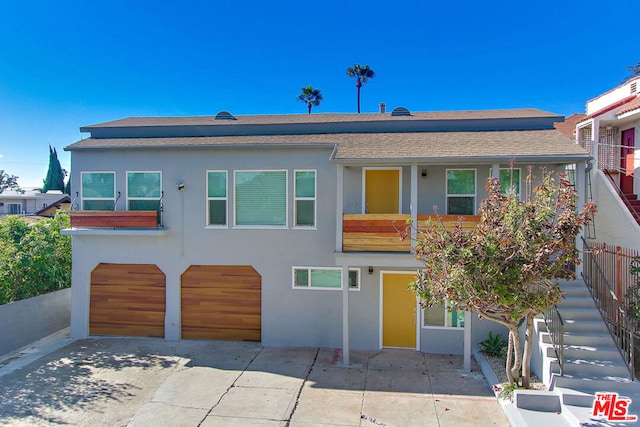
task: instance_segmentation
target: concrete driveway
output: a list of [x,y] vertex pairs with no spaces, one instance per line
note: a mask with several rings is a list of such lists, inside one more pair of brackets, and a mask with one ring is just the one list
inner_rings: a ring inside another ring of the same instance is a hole
[[352,367],[342,368],[340,349],[262,347],[253,343],[210,341],[166,342],[162,340],[109,338],[74,341],[24,366],[8,362],[0,379],[0,426],[38,425],[126,426],[509,426],[508,420],[475,362],[471,374],[462,372],[462,356],[424,354],[409,350],[355,351],[351,353]]

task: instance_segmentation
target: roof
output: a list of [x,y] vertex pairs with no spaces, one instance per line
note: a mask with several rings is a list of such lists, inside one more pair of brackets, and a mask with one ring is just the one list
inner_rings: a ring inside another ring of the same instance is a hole
[[621,115],[635,110],[640,108],[640,96],[637,96],[636,98],[625,104],[620,109],[616,111],[616,115]]
[[587,152],[556,129],[541,130],[445,132],[344,133],[328,134],[220,136],[192,137],[116,138],[87,138],[72,145],[74,150],[127,149],[148,149],[230,147],[305,146],[324,146],[334,150],[333,157],[336,161],[388,160],[404,160],[440,161],[447,159],[459,161],[478,159],[509,158],[516,157],[533,161],[538,158],[562,157],[576,159],[585,159],[589,157]]
[[564,122],[559,122],[555,123],[554,127],[564,135],[571,139],[575,139],[576,124],[581,121],[585,119],[586,114],[574,114],[566,118]]
[[375,113],[361,114],[339,113],[304,114],[253,115],[235,116],[236,120],[215,120],[215,116],[154,117],[133,117],[81,127],[80,132],[89,132],[93,129],[120,127],[192,126],[199,126],[210,125],[229,126],[277,124],[323,123],[366,122],[380,121],[455,120],[526,118],[556,117],[561,120],[563,116],[537,109],[527,108],[523,109],[487,110],[453,111],[425,112],[412,112],[410,116],[391,116],[391,113]]

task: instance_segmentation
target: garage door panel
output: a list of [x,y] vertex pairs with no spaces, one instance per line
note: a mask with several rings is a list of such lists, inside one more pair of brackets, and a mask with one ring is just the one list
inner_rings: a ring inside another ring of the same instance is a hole
[[165,276],[157,266],[142,264],[100,264],[92,273],[91,277],[90,306],[90,334],[95,335],[137,336],[164,337],[165,295]]
[[181,302],[182,314],[182,337],[196,339],[237,340],[261,341],[261,277],[251,266],[191,266],[182,276]]

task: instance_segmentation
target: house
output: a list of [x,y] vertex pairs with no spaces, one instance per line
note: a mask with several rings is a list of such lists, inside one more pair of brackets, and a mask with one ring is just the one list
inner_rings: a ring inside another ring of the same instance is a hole
[[169,340],[200,339],[257,340],[268,346],[313,346],[361,349],[399,347],[434,353],[463,353],[471,341],[479,342],[497,325],[444,306],[421,310],[407,286],[418,266],[409,240],[401,241],[395,228],[434,214],[434,207],[451,218],[465,217],[472,225],[481,199],[486,196],[484,181],[493,175],[520,192],[529,165],[561,171],[574,163],[582,176],[589,153],[553,127],[564,117],[534,109],[438,112],[411,112],[401,106],[390,113],[234,116],[224,111],[213,117],[133,117],[80,128],[91,136],[64,148],[71,152],[73,199],[79,209],[72,212],[72,227],[64,232],[73,236],[72,337],[83,338],[92,335],[136,335],[162,337]]
[[640,250],[640,201],[637,197],[640,193],[640,175],[636,173],[640,167],[640,158],[636,144],[640,139],[640,94],[639,90],[640,77],[636,77],[586,102],[586,116],[576,124],[577,143],[592,153],[593,159],[593,171],[590,176],[593,197],[602,208],[595,219],[596,238],[611,245]]
[[39,189],[32,189],[21,192],[12,189],[8,189],[0,193],[0,217],[7,215],[38,215],[38,212],[43,212],[47,211],[53,206],[58,206],[63,207],[70,202],[60,191],[51,191],[43,194]]

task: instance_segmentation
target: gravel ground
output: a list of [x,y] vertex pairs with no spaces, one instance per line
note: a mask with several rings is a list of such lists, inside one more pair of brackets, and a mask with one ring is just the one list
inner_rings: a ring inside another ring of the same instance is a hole
[[[491,366],[498,379],[501,384],[508,382],[505,370],[506,362],[506,357],[499,357],[485,356],[487,360]],[[547,388],[543,382],[538,379],[535,375],[531,375],[531,389],[540,390],[546,390]]]

